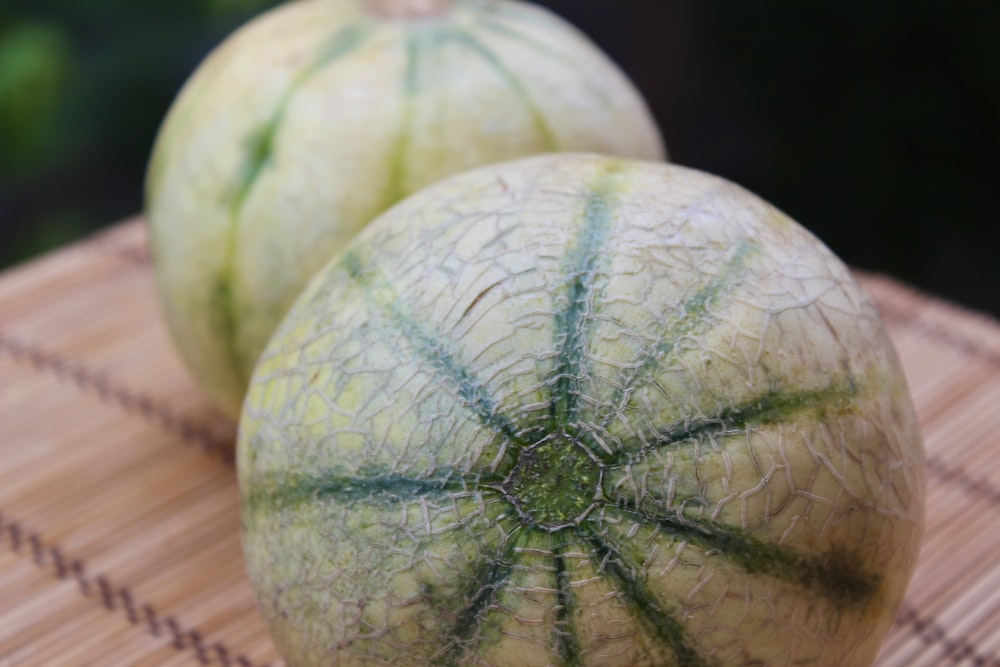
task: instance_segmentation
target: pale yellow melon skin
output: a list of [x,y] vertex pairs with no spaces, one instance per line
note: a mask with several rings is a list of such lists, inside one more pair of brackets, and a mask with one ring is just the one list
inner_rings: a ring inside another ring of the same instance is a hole
[[[576,30],[540,8],[512,1],[456,0],[307,0],[285,4],[244,26],[209,56],[181,91],[158,136],[147,178],[147,213],[151,225],[158,284],[171,330],[184,359],[211,395],[237,413],[253,364],[282,315],[315,271],[377,213],[421,187],[467,168],[545,152],[582,150],[645,159],[663,159],[664,149],[657,128],[639,94],[613,63]],[[422,4],[433,10],[431,16],[404,18],[383,15],[387,8],[408,6],[417,14]],[[261,139],[273,128],[270,145]]]
[[[248,568],[265,618],[282,654],[291,665],[411,665],[762,666],[866,667],[872,663],[913,572],[923,528],[924,452],[904,377],[875,308],[844,266],[823,244],[779,211],[728,181],[679,167],[580,155],[538,157],[476,170],[432,186],[380,216],[316,276],[271,341],[254,374],[241,422],[238,452]],[[842,573],[851,583],[831,588],[796,577],[796,565],[755,572],[733,552],[620,510],[631,501],[648,513],[754,537],[753,554],[774,547]],[[558,478],[529,516],[511,498],[531,485],[496,488],[495,474],[512,481],[528,441],[554,431],[577,434],[551,443]],[[581,447],[610,458],[596,492],[580,459]],[[552,512],[594,498],[590,512],[565,528],[551,523]],[[623,460],[620,455],[675,430],[688,436]],[[428,488],[445,475],[463,480],[443,495]],[[683,651],[664,639],[672,627],[681,627]],[[583,354],[572,364],[560,356],[570,342]]]

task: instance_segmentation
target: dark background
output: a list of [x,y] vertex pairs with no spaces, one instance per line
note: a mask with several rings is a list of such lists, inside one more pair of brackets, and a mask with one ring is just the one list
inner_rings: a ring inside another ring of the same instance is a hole
[[[664,133],[673,161],[722,175],[764,196],[817,234],[850,264],[894,275],[959,302],[1000,315],[1000,215],[997,161],[1000,145],[1000,2],[899,0],[819,2],[785,0],[543,0],[545,4],[581,28],[621,65],[648,99]],[[0,267],[10,265],[141,210],[144,169],[156,129],[178,88],[208,51],[241,23],[274,0],[4,0],[0,2]]]

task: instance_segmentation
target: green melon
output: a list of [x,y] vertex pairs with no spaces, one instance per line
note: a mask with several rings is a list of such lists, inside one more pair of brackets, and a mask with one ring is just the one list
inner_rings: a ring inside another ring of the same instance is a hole
[[160,131],[148,171],[147,203],[159,289],[173,336],[190,368],[212,396],[236,413],[255,361],[290,304],[314,272],[367,222],[399,199],[432,182],[468,168],[539,153],[579,150],[646,159],[662,159],[663,143],[642,99],[619,70],[579,32],[541,8],[505,0],[307,0],[283,5],[243,27],[211,55],[182,90]]
[[318,274],[279,329],[256,369],[243,412],[238,450],[247,562],[260,604],[282,654],[291,665],[708,666],[791,665],[858,667],[870,664],[897,610],[915,563],[923,525],[923,448],[904,378],[876,310],[842,263],[819,241],[778,210],[727,181],[680,167],[586,155],[553,155],[483,168],[434,185],[380,216]]

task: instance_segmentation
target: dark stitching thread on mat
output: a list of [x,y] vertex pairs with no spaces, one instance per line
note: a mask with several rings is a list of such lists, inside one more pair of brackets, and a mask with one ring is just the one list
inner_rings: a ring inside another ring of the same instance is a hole
[[134,267],[141,268],[147,268],[151,263],[152,257],[147,243],[125,243],[109,235],[115,232],[108,232],[107,235],[101,235],[92,239],[89,243],[91,247],[105,254],[110,255]]
[[975,667],[1000,667],[1000,657],[985,655],[977,652],[979,648],[964,638],[950,638],[947,634],[947,630],[934,619],[920,616],[914,608],[905,605],[902,611],[896,619],[894,625],[900,628],[907,628],[927,645],[939,644],[944,648],[945,652],[941,659],[953,664],[959,663],[965,660],[970,660]]
[[937,457],[928,457],[926,463],[926,470],[944,483],[953,483],[970,493],[986,497],[991,505],[1000,506],[1000,490],[985,479],[975,477],[963,469],[950,466]]
[[93,371],[80,364],[11,339],[0,332],[0,354],[5,352],[16,360],[30,363],[37,370],[50,372],[61,380],[69,381],[81,390],[96,393],[101,401],[114,404],[129,414],[135,414],[173,435],[179,436],[183,441],[198,445],[206,453],[218,456],[230,466],[234,465],[232,453],[227,440],[215,436],[209,429],[173,412],[157,403],[151,398],[114,385],[105,375]]
[[935,341],[949,345],[970,356],[981,359],[995,366],[1000,366],[1000,354],[941,326],[930,324],[922,320],[909,309],[905,309],[876,299],[876,304],[884,319],[888,321],[895,321],[899,324],[909,326]]
[[226,666],[252,667],[251,661],[244,655],[233,656],[229,649],[219,641],[207,646],[199,630],[184,628],[174,616],[162,617],[149,603],[138,607],[130,590],[124,587],[115,587],[105,575],[90,576],[80,558],[69,561],[57,545],[46,545],[38,533],[26,531],[18,521],[7,521],[0,511],[0,545],[6,542],[12,552],[18,555],[29,553],[36,566],[44,570],[51,564],[51,574],[61,581],[72,579],[76,581],[81,595],[99,602],[108,612],[122,610],[130,624],[137,626],[144,625],[154,637],[162,637],[166,628],[171,645],[180,651],[192,650],[200,664],[207,665],[216,664]]
[[151,256],[147,248],[141,247],[140,248],[113,246],[108,249],[111,254],[118,258],[135,267],[142,268],[146,268],[150,266],[151,262]]

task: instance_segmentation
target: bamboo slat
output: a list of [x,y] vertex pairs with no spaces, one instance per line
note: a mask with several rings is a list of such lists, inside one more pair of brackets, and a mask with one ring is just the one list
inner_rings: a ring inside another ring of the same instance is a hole
[[[243,568],[239,539],[238,497],[232,462],[233,423],[213,408],[184,372],[164,332],[152,284],[145,228],[136,220],[0,275],[0,665],[282,665],[257,613]],[[920,667],[946,664],[967,667],[1000,667],[1000,375],[1000,326],[995,321],[924,295],[882,276],[859,274],[883,314],[907,372],[928,449],[927,531],[916,573],[904,606],[876,664],[880,667]]]

